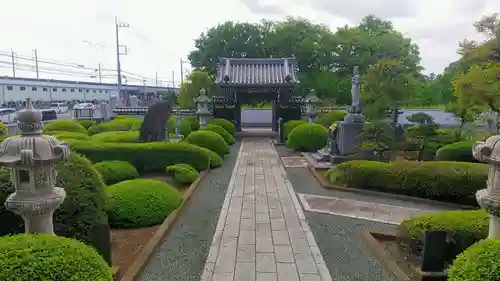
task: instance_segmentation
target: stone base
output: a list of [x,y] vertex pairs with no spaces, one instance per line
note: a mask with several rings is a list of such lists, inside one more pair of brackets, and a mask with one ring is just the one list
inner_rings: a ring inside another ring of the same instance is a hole
[[338,122],[337,142],[339,151],[339,155],[348,155],[353,154],[357,151],[357,147],[360,142],[359,134],[361,133],[364,123],[351,123],[345,121],[341,122]]
[[312,157],[318,162],[330,162],[330,155],[329,151],[325,149],[322,149],[317,152],[318,153],[312,154]]

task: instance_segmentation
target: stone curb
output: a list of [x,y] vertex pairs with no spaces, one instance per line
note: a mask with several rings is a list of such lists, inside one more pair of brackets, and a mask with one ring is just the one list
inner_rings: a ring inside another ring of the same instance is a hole
[[326,181],[322,176],[318,174],[317,169],[309,165],[308,164],[308,169],[313,175],[323,188],[347,192],[354,193],[362,195],[374,196],[385,197],[391,198],[399,200],[411,201],[415,203],[423,203],[439,205],[446,206],[452,208],[468,210],[474,210],[479,208],[473,206],[457,204],[448,202],[438,201],[430,199],[409,196],[405,195],[395,194],[378,191],[358,189],[356,188],[351,188],[343,186],[333,185]]
[[117,280],[124,281],[135,281],[141,273],[157,247],[167,235],[173,227],[178,219],[184,211],[185,207],[201,181],[202,181],[210,171],[206,170],[201,172],[197,180],[190,185],[188,189],[184,193],[184,199],[180,206],[169,215],[160,226],[154,235],[150,239],[146,245],[141,251],[138,257],[133,262],[123,276]]

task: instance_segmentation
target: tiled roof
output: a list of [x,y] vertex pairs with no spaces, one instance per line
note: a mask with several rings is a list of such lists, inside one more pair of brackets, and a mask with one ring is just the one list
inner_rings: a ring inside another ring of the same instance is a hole
[[234,58],[219,58],[217,72],[216,83],[222,86],[226,85],[229,86],[264,86],[268,85],[273,86],[292,85],[299,82],[297,77],[298,73],[298,68],[295,59],[291,58],[269,59]]

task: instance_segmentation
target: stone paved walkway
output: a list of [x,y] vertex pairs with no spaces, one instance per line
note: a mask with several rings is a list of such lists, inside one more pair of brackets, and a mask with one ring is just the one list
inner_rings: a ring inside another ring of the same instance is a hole
[[304,214],[278,155],[269,139],[245,139],[242,144],[240,150],[223,205],[216,230],[202,276],[200,281],[328,281],[332,280],[313,235],[306,221]]

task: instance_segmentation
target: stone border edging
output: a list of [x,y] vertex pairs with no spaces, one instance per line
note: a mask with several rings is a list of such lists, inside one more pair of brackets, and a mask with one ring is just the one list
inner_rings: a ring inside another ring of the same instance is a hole
[[[371,249],[377,259],[382,261],[386,268],[395,276],[397,280],[402,281],[410,281],[415,280],[410,276],[408,276],[388,254],[385,250],[384,246],[379,243],[375,237],[380,238],[378,239],[392,240],[396,239],[396,236],[391,234],[385,233],[379,233],[374,231],[368,230],[363,230],[362,234],[362,238],[370,249]],[[415,268],[410,268],[411,271],[415,273],[415,277],[419,276],[419,271]]]
[[142,271],[157,247],[167,235],[173,227],[175,223],[183,212],[186,205],[199,184],[206,176],[209,172],[209,169],[201,172],[197,180],[190,185],[188,189],[184,193],[184,197],[180,206],[170,214],[168,216],[160,226],[154,235],[150,239],[141,251],[138,257],[133,262],[125,273],[117,280],[122,281],[135,281],[136,279]]
[[326,181],[322,176],[318,174],[317,169],[309,165],[308,164],[308,169],[313,175],[323,188],[330,189],[346,192],[350,192],[359,194],[363,195],[387,197],[400,200],[412,201],[416,203],[425,203],[430,204],[441,205],[453,208],[459,209],[470,210],[474,210],[478,208],[468,205],[464,205],[447,202],[439,201],[425,198],[415,197],[405,195],[395,194],[378,191],[358,189],[356,188],[351,188],[343,186],[333,185]]

